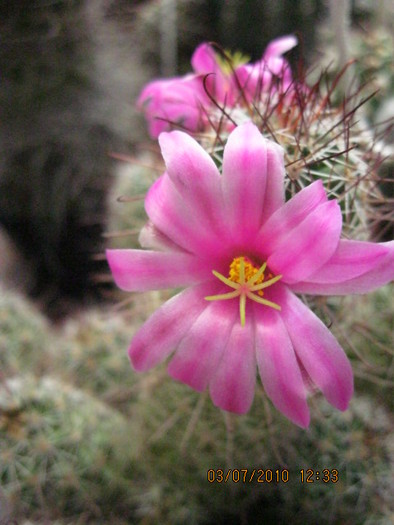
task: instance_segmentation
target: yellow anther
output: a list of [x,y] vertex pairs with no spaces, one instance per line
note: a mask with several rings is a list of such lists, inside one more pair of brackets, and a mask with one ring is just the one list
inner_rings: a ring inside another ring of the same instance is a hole
[[240,298],[240,317],[241,325],[245,326],[246,304],[246,297],[260,304],[268,306],[281,311],[281,307],[275,303],[262,298],[263,294],[262,290],[276,283],[283,276],[279,275],[272,278],[272,274],[268,274],[269,279],[264,282],[264,272],[266,268],[266,262],[259,268],[255,267],[250,260],[242,256],[234,259],[230,265],[228,278],[213,269],[213,274],[222,282],[234,290],[228,293],[205,297],[206,301],[232,299],[238,297]]
[[[259,284],[263,283],[264,279],[264,271],[266,267],[266,263],[259,269],[255,267],[249,259],[245,257],[236,257],[230,265],[229,274],[229,279],[234,282],[240,283],[240,277],[241,265],[244,269],[244,282],[245,282]],[[263,291],[258,291],[259,295],[263,296]],[[243,264],[240,262],[243,261]]]

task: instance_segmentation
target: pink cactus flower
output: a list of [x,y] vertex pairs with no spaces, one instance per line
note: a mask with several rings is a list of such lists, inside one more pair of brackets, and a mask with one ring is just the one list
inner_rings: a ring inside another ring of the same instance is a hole
[[209,100],[203,88],[203,84],[200,78],[195,75],[185,75],[187,76],[176,78],[152,81],[144,88],[136,104],[144,111],[148,124],[149,133],[152,138],[157,138],[161,132],[170,129],[172,125],[177,125],[187,130],[195,131],[203,127],[203,114],[201,110],[201,104],[208,104]]
[[290,67],[287,61],[282,55],[297,45],[297,38],[291,34],[274,40],[268,45],[260,61],[252,64],[246,64],[237,68],[236,73],[238,79],[238,83],[242,86],[242,90],[249,100],[258,101],[262,92],[270,90],[274,88],[273,77],[277,77],[280,81],[279,89],[283,93],[287,91],[293,81]]
[[255,100],[258,93],[269,90],[273,87],[272,80],[274,76],[281,79],[281,88],[284,92],[292,82],[291,72],[288,63],[281,55],[293,48],[297,43],[296,37],[289,35],[272,41],[267,47],[261,60],[253,64],[246,64],[238,65],[233,70],[221,60],[210,44],[204,43],[198,46],[194,52],[191,61],[194,72],[185,76],[162,80],[155,80],[147,84],[138,98],[137,105],[145,114],[149,128],[149,132],[152,138],[157,138],[161,132],[171,129],[172,125],[177,125],[190,132],[202,130],[207,123],[206,113],[212,104],[212,98],[218,103],[231,108],[246,98],[248,101]]
[[199,391],[209,390],[213,403],[221,409],[241,414],[248,411],[253,401],[257,367],[266,393],[276,408],[297,425],[307,427],[310,419],[307,397],[311,384],[321,390],[329,403],[341,410],[346,410],[353,391],[353,377],[350,364],[343,350],[325,325],[295,294],[332,294],[364,293],[389,282],[394,274],[393,243],[380,244],[340,239],[342,224],[341,210],[336,200],[328,200],[321,182],[317,180],[285,203],[283,150],[276,144],[263,138],[256,126],[249,122],[238,127],[230,134],[224,152],[222,174],[208,154],[192,137],[180,131],[160,134],[159,141],[167,170],[150,188],[145,201],[149,222],[141,233],[140,242],[145,249],[108,250],[107,256],[116,284],[126,291],[139,291],[187,287],[160,307],[135,334],[129,350],[132,365],[138,371],[146,371],[174,354],[169,362],[168,371],[172,377]]

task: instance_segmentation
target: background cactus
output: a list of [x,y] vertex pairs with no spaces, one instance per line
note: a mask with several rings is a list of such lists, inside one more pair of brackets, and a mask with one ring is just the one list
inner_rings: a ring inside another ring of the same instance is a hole
[[[377,333],[370,331],[372,342],[361,332],[353,343],[363,358],[379,364],[379,374],[369,371],[370,382],[362,373],[349,411],[336,413],[319,394],[310,399],[313,423],[308,431],[297,428],[274,410],[260,389],[250,413],[244,416],[232,416],[215,409],[208,398],[170,379],[163,366],[146,374],[136,374],[129,367],[125,349],[138,321],[114,313],[92,312],[77,321],[72,319],[59,331],[54,332],[37,312],[11,293],[2,293],[2,324],[9,317],[24,329],[8,331],[8,345],[2,345],[2,374],[0,405],[0,476],[3,495],[14,517],[22,522],[22,518],[67,524],[86,523],[202,524],[247,522],[260,519],[267,523],[290,521],[296,524],[319,521],[324,524],[387,524],[391,514],[391,488],[394,457],[390,446],[391,404],[379,379],[390,382],[389,357],[381,347],[389,343],[390,332],[387,304],[390,295],[385,290],[351,305],[347,302],[335,310],[340,326],[346,310],[349,327],[363,326],[373,310]],[[207,470],[218,469],[289,469],[289,483],[208,483]],[[300,469],[338,469],[339,483],[300,483]],[[144,305],[139,305],[140,316],[147,315],[157,299],[148,297]],[[28,353],[30,340],[40,342],[34,349],[37,359],[36,366]],[[377,304],[384,314],[376,317]]]

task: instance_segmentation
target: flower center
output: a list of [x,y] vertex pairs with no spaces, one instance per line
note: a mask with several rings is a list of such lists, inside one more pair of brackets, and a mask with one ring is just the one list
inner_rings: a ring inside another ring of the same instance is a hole
[[[229,280],[241,284],[241,260],[243,261],[244,267],[244,279],[246,283],[253,277],[257,274],[259,274],[256,279],[252,281],[256,284],[263,284],[265,278],[264,274],[265,268],[261,274],[259,273],[259,269],[254,266],[250,260],[246,257],[238,257],[233,259],[229,269]],[[258,290],[258,295],[263,296],[264,292],[262,290]],[[272,274],[269,275],[272,277]]]
[[240,317],[241,325],[245,326],[246,297],[256,302],[273,308],[277,310],[282,310],[279,305],[262,297],[265,294],[262,290],[276,283],[283,275],[273,277],[272,274],[268,274],[268,280],[265,280],[264,272],[268,263],[264,263],[260,268],[256,268],[247,257],[242,256],[234,258],[230,265],[228,278],[213,269],[212,273],[222,282],[234,290],[224,294],[220,294],[212,296],[206,296],[205,299],[210,301],[215,300],[222,300],[240,297]]

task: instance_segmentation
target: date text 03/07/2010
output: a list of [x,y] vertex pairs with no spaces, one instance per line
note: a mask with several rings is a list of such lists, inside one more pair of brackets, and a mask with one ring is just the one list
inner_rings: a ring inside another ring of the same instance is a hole
[[[257,468],[225,469],[217,468],[219,469],[208,469],[207,474],[207,479],[209,483],[288,483],[290,480],[290,474],[288,469],[267,469]],[[339,474],[337,469],[315,469],[310,468],[306,469],[301,469],[298,473],[297,478],[300,483],[313,483],[317,482],[330,483],[337,483],[339,480]]]

